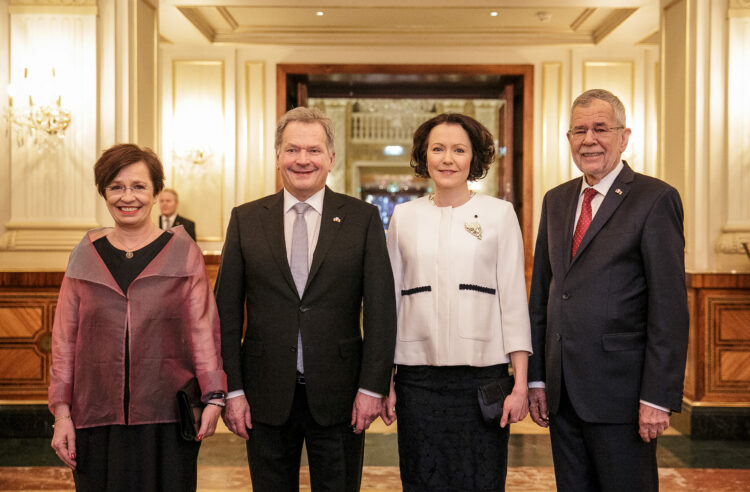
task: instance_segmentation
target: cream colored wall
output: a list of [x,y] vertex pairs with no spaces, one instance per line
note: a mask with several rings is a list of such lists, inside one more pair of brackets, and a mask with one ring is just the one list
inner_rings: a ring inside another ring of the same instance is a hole
[[[546,190],[579,174],[569,156],[567,141],[564,134],[567,129],[569,105],[577,94],[598,84],[605,84],[615,92],[623,94],[623,101],[632,102],[627,118],[634,133],[627,156],[636,169],[653,174],[656,168],[654,123],[656,112],[655,99],[656,75],[654,66],[657,53],[655,48],[556,48],[544,47],[496,48],[368,47],[305,47],[265,46],[186,48],[162,46],[162,74],[163,156],[167,166],[173,169],[181,164],[170,158],[172,141],[178,137],[171,135],[168,121],[176,103],[172,87],[175,83],[174,64],[181,60],[220,62],[224,65],[226,86],[223,96],[213,99],[216,107],[223,105],[225,135],[219,144],[226,187],[219,198],[213,193],[190,192],[181,206],[188,216],[200,210],[212,217],[211,222],[225,225],[232,206],[275,191],[273,136],[276,119],[276,65],[281,63],[446,64],[534,64],[534,213],[536,229],[542,196]],[[245,134],[248,127],[264,128],[262,162],[258,162],[257,145],[247,145]],[[248,83],[245,67],[249,62],[263,67],[264,76]],[[253,110],[247,111],[247,96],[249,89],[265,94]],[[221,241],[200,240],[205,250],[220,250]],[[549,66],[560,67],[554,76],[549,75]]]
[[[155,87],[140,82],[136,70],[146,57],[136,55],[151,31],[135,30],[133,20],[149,10],[150,0],[97,2],[95,44],[97,48],[95,89],[84,95],[99,94],[96,108],[75,120],[93,125],[82,137],[87,143],[78,151],[30,166],[32,158],[11,146],[3,130],[0,135],[0,239],[15,231],[16,202],[36,211],[35,200],[49,202],[50,193],[31,169],[58,173],[62,182],[55,185],[64,192],[80,189],[80,196],[56,201],[61,206],[31,218],[56,225],[45,229],[45,240],[53,249],[39,254],[39,244],[31,244],[22,255],[0,250],[0,269],[63,268],[73,239],[60,231],[59,222],[70,219],[69,202],[76,202],[73,218],[94,218],[97,224],[112,222],[91,183],[90,168],[99,152],[116,142],[142,139],[156,146],[167,167],[168,185],[182,188],[182,212],[198,220],[199,243],[208,251],[219,251],[231,207],[275,191],[273,135],[276,119],[276,65],[282,63],[453,64],[530,64],[534,65],[533,200],[535,228],[542,197],[548,189],[579,174],[569,156],[565,135],[569,106],[575,95],[595,85],[604,85],[620,95],[629,107],[628,124],[634,131],[626,157],[635,169],[667,179],[681,191],[685,203],[688,267],[693,270],[750,269],[750,264],[740,251],[741,240],[750,239],[750,166],[746,150],[750,133],[748,91],[750,56],[747,0],[665,0],[662,4],[662,48],[629,46],[555,47],[456,48],[355,46],[323,47],[268,45],[186,47],[163,44],[156,54]],[[201,144],[205,138],[212,148],[210,168],[205,175],[190,175],[172,152],[182,143]],[[10,43],[0,43],[0,82],[9,80],[8,66],[16,48]],[[0,1],[0,32],[9,32],[9,0]],[[138,95],[152,88],[158,107],[151,118],[142,119],[150,100]],[[196,96],[212,118],[209,126],[189,108]],[[142,130],[156,119],[157,130],[150,135]],[[187,125],[173,118],[186,113]],[[3,96],[0,109],[8,105]]]
[[750,146],[750,96],[747,90],[750,79],[750,2],[746,0],[662,0],[662,61],[661,76],[665,81],[662,90],[659,175],[674,185],[681,193],[685,210],[686,250],[686,266],[689,271],[750,271],[750,264],[741,243],[750,241],[750,158],[747,150]]
[[[54,71],[55,93],[34,94],[37,105],[50,103],[45,97],[61,96],[61,105],[70,111],[71,124],[65,132],[65,138],[59,145],[46,147],[36,144],[33,137],[9,142],[8,162],[10,170],[7,188],[10,204],[9,218],[4,224],[5,231],[0,236],[0,265],[12,267],[20,263],[55,264],[67,258],[67,251],[80,239],[82,232],[96,224],[95,212],[96,201],[86,184],[93,174],[89,164],[96,156],[96,124],[97,102],[91,95],[96,93],[96,8],[85,2],[80,6],[57,9],[53,14],[27,5],[8,6],[10,79],[20,88],[27,72],[33,83],[43,81]],[[22,106],[25,98],[21,96],[14,107]]]
[[[10,218],[10,205],[11,201],[10,186],[10,139],[6,137],[6,132],[7,124],[0,116],[0,235],[5,229],[4,225]],[[10,34],[8,8],[8,0],[0,0],[0,33],[3,33],[3,37],[0,41],[0,87],[3,87],[3,83],[10,80],[9,74],[10,60],[10,45],[9,40]],[[4,93],[0,92],[0,115],[5,114],[8,108],[8,100]]]
[[[62,104],[70,109],[71,121],[60,146],[40,152],[29,140],[19,146],[6,136],[4,118],[0,134],[0,172],[8,179],[0,179],[0,270],[64,269],[70,251],[88,228],[111,224],[111,219],[93,184],[93,164],[101,151],[115,143],[141,139],[152,146],[156,144],[158,122],[155,101],[159,94],[156,82],[156,42],[157,10],[151,0],[128,0],[59,2],[51,7],[17,1],[0,0],[0,20],[9,41],[0,43],[1,86],[22,80],[25,66],[41,71],[53,66],[57,72],[56,83],[62,97]],[[137,67],[145,63],[139,78]],[[3,93],[2,106],[8,103]]]

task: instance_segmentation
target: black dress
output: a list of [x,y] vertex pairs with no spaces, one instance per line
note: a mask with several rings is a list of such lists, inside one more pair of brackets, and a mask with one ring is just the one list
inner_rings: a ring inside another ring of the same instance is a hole
[[[197,490],[197,458],[201,442],[189,442],[181,439],[177,423],[163,423],[142,425],[109,425],[80,429],[76,429],[76,454],[77,468],[73,473],[77,491],[186,491]],[[133,252],[132,258],[126,258],[126,252],[113,247],[105,236],[93,242],[94,246],[121,289],[126,293],[130,284],[157,255],[171,239],[172,234],[165,232],[145,247]],[[125,359],[126,375],[124,402],[126,423],[129,398],[128,389],[129,361],[126,335]]]

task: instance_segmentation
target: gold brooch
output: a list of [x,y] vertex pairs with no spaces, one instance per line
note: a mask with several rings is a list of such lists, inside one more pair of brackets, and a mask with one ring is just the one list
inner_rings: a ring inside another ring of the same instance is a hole
[[621,195],[623,193],[621,189],[617,188],[616,190],[615,188],[615,193],[619,195]]
[[475,237],[480,240],[482,239],[482,228],[479,222],[475,221],[476,222],[466,223],[464,225],[465,230]]
[[341,221],[341,219],[337,216],[338,217],[334,217],[333,220],[335,222],[340,223]]

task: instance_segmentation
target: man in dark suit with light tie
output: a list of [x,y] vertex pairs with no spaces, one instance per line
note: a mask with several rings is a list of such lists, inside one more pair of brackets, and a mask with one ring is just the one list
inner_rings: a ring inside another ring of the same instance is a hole
[[[313,490],[356,491],[360,488],[365,428],[378,416],[389,386],[395,346],[396,320],[394,285],[383,229],[376,206],[333,192],[324,185],[334,164],[333,123],[316,109],[298,108],[289,111],[278,123],[275,142],[277,165],[285,188],[281,192],[237,207],[232,211],[215,289],[221,322],[222,352],[229,390],[224,420],[229,430],[246,439],[253,490],[275,492],[298,491],[301,447],[305,441]],[[244,310],[247,314],[247,327],[243,337]],[[363,326],[360,330],[360,312],[363,307]]]
[[159,195],[159,203],[161,214],[159,217],[159,225],[162,230],[167,230],[177,226],[182,225],[191,238],[196,242],[195,222],[177,214],[177,210],[179,202],[179,196],[175,190],[167,188],[162,190]]
[[688,336],[688,318],[684,265],[683,209],[678,192],[662,181],[634,172],[621,158],[631,132],[625,125],[625,108],[617,97],[606,90],[589,90],[573,101],[568,137],[572,158],[584,175],[550,190],[544,198],[535,253],[530,302],[534,356],[529,361],[530,411],[534,422],[550,429],[557,486],[559,491],[658,491],[656,439],[669,425],[670,411],[680,411]]

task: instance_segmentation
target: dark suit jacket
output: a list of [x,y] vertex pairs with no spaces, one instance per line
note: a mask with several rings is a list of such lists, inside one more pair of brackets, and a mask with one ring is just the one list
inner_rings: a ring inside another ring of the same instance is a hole
[[561,377],[576,412],[584,421],[600,423],[637,423],[639,399],[676,411],[680,411],[688,337],[688,317],[684,263],[683,209],[678,192],[662,181],[635,173],[626,163],[602,203],[579,247],[576,257],[571,261],[570,255],[577,202],[582,178],[572,180],[549,191],[544,199],[535,253],[530,305],[534,354],[530,360],[529,381],[546,381],[549,411],[556,413],[560,400]]
[[[306,385],[309,409],[316,422],[326,426],[350,421],[354,397],[360,388],[387,395],[395,347],[396,317],[393,278],[385,242],[384,230],[376,207],[326,188],[319,236],[303,298],[298,297],[286,254],[283,219],[283,192],[233,208],[215,288],[221,322],[222,352],[229,391],[244,389],[254,421],[275,425],[285,422],[290,412],[295,389],[297,334],[302,333]],[[243,338],[244,308],[247,313],[247,328]],[[363,306],[363,330],[360,329],[360,313]]]
[[[172,226],[174,227],[182,224],[186,231],[195,242],[196,240],[195,225],[194,221],[181,216],[178,214],[175,218],[175,220]],[[161,228],[163,215],[159,215],[159,227]]]

